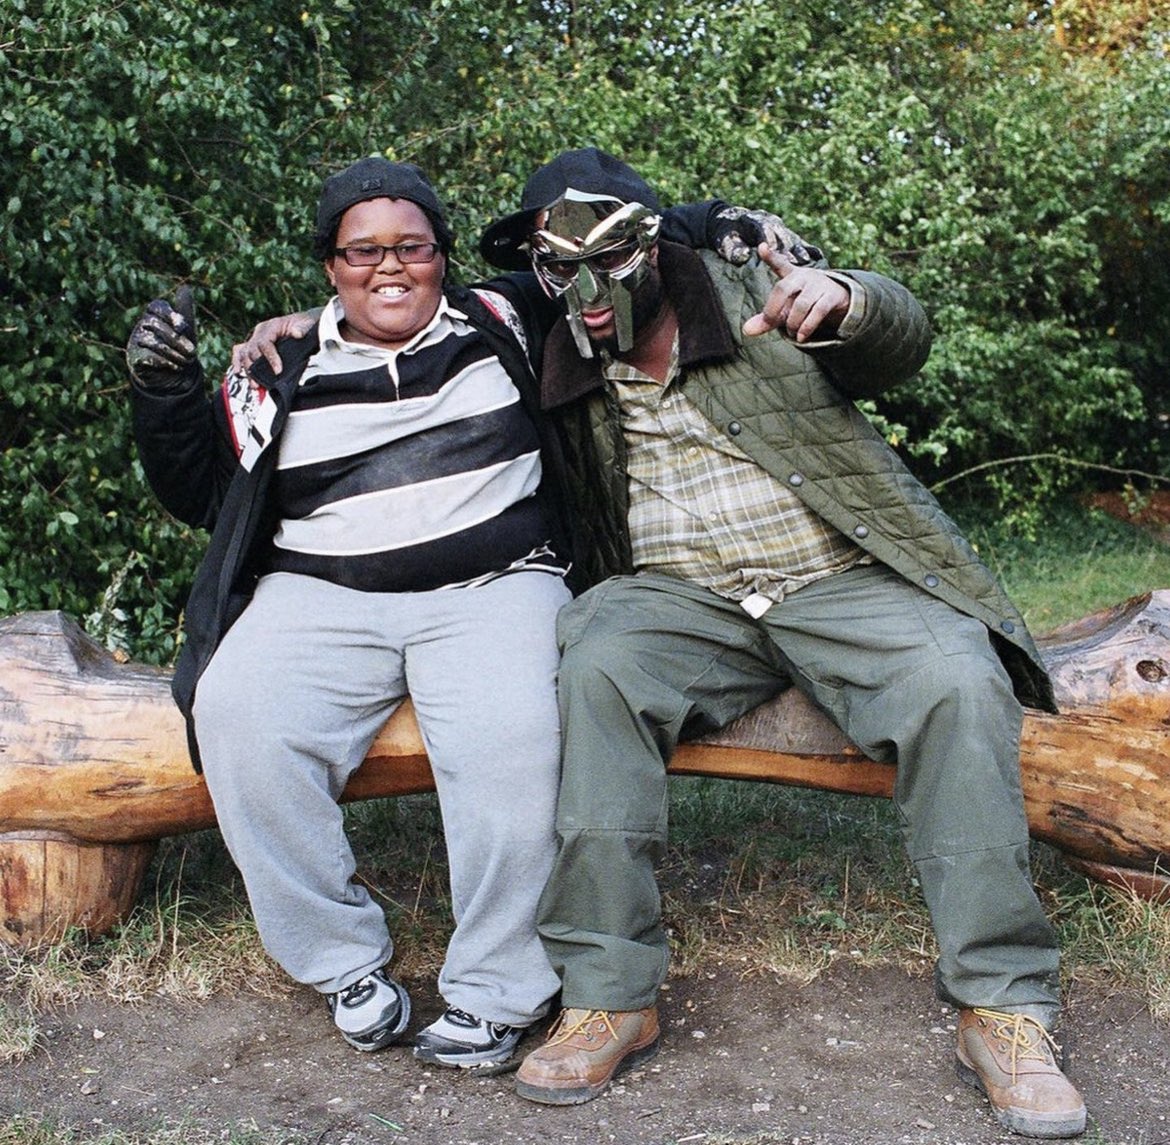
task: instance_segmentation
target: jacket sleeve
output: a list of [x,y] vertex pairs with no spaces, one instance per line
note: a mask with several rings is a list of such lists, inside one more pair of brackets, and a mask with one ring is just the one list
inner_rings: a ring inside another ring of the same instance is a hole
[[873,272],[851,270],[836,272],[858,283],[865,293],[865,310],[856,330],[846,339],[811,348],[806,351],[827,371],[836,386],[851,399],[873,396],[910,378],[922,368],[928,358],[932,341],[932,332],[924,310],[908,289],[895,281]]
[[210,400],[205,396],[202,371],[191,387],[180,393],[161,394],[131,382],[132,421],[136,445],[148,482],[164,508],[184,523],[208,529],[213,527],[227,487],[237,467],[235,452],[227,430],[226,419],[216,411],[223,408],[219,393]]
[[661,239],[696,249],[715,249],[715,236],[712,230],[712,222],[717,212],[729,205],[724,200],[712,199],[700,202],[683,204],[665,209],[662,213]]

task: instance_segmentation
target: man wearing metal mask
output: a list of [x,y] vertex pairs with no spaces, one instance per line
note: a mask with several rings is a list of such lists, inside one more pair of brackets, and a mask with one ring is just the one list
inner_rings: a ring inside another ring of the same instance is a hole
[[[657,241],[663,236],[663,218],[658,196],[632,169],[606,153],[590,148],[568,153],[535,173],[526,185],[520,211],[487,228],[481,241],[481,252],[490,263],[510,271],[533,270],[547,296],[561,299],[577,351],[585,359],[594,357],[594,347],[611,354],[626,353],[633,347],[636,327],[656,313],[662,301],[652,273]],[[755,254],[743,237],[750,234],[799,266],[821,258],[819,249],[808,245],[777,216],[760,210],[720,205],[707,226],[714,237],[711,246],[723,261],[740,266]]]
[[539,214],[530,241],[533,267],[543,288],[552,297],[560,297],[566,307],[568,323],[581,356],[588,358],[594,356],[590,333],[612,325],[612,333],[600,339],[600,345],[610,353],[628,352],[634,344],[634,298],[641,298],[643,311],[656,306],[658,299],[637,290],[645,283],[650,270],[648,255],[658,237],[661,218],[641,203],[624,204],[611,198],[583,193],[569,188],[563,197]]
[[928,357],[931,336],[923,310],[905,288],[876,272],[833,270],[798,241],[739,266],[659,239],[656,195],[634,171],[611,155],[588,149],[564,153],[531,176],[518,211],[487,229],[480,250],[495,265],[518,270],[528,263],[566,312],[548,336],[543,357],[541,405],[561,426],[570,498],[576,508],[578,574],[591,586],[558,614],[563,762],[557,814],[558,856],[538,908],[538,928],[562,984],[562,1013],[545,1044],[527,1055],[516,1077],[519,1095],[546,1104],[580,1104],[602,1093],[616,1074],[655,1053],[659,1038],[657,999],[670,959],[654,871],[667,839],[665,766],[679,740],[714,731],[791,685],[803,690],[868,756],[898,765],[894,798],[938,943],[936,990],[957,1011],[959,1075],[986,1094],[1001,1125],[1030,1137],[1069,1137],[1085,1130],[1085,1104],[1058,1067],[1050,1032],[1058,1015],[1058,950],[1029,876],[1027,824],[1018,777],[1022,703],[1052,710],[1052,686],[1021,616],[955,525],[853,404],[912,377]]

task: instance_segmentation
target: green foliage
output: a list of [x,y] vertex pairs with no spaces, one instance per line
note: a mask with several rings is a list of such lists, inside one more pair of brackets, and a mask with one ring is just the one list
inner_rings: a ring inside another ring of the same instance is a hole
[[1063,502],[1047,505],[1033,535],[1028,535],[983,505],[966,502],[957,506],[957,516],[981,556],[1003,583],[1034,632],[1042,633],[1122,602],[1145,591],[1170,585],[1170,531],[1166,525],[1137,528],[1100,510]]
[[145,486],[130,442],[122,346],[141,306],[186,281],[196,286],[203,358],[213,375],[256,320],[322,300],[324,280],[308,255],[307,234],[321,177],[374,151],[422,164],[448,201],[460,236],[455,269],[467,279],[484,273],[474,239],[491,216],[514,208],[526,174],[561,148],[593,143],[630,158],[671,202],[714,196],[777,210],[841,266],[871,267],[903,279],[927,305],[938,335],[924,373],[870,411],[928,482],[1010,455],[1061,454],[1082,464],[996,472],[995,494],[1008,500],[1054,493],[1097,464],[1164,475],[1170,443],[1166,377],[1170,337],[1170,126],[1165,5],[1139,23],[1122,0],[1032,7],[1005,0],[772,5],[764,0],[615,0],[602,6],[547,0],[488,6],[480,0],[417,0],[387,12],[368,0],[250,3],[246,19],[210,2],[93,5],[74,0],[7,0],[0,28],[0,612],[62,607],[138,658],[165,661],[174,653],[178,613],[204,538],[163,515]]

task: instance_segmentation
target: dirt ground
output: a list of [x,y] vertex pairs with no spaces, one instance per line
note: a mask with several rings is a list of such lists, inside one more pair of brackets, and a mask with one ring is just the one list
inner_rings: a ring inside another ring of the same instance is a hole
[[[38,1114],[95,1134],[114,1129],[141,1132],[181,1122],[222,1132],[253,1124],[261,1142],[311,1142],[317,1145],[494,1145],[500,1143],[618,1142],[622,1145],[728,1145],[992,1145],[1016,1139],[997,1127],[982,1096],[959,1082],[953,1070],[954,1013],[934,1000],[929,982],[892,969],[874,970],[841,963],[808,986],[795,986],[765,975],[743,978],[723,964],[671,982],[663,1000],[664,1038],[658,1057],[588,1105],[565,1108],[538,1107],[515,1096],[510,1075],[482,1079],[421,1065],[401,1046],[368,1056],[349,1049],[335,1033],[318,996],[299,987],[274,1000],[248,994],[223,994],[187,1007],[159,997],[137,1007],[91,1001],[43,1019],[47,1043],[26,1061],[0,1069],[0,1112]],[[1074,985],[1065,1008],[1071,1073],[1089,1105],[1091,1145],[1170,1145],[1170,1023],[1151,1022],[1143,999],[1124,992],[1080,991]],[[438,1015],[439,1000],[426,983],[408,982],[415,999],[414,1029]]]

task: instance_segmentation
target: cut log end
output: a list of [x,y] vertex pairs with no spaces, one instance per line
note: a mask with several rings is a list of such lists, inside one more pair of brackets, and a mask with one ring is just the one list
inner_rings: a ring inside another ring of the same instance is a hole
[[146,870],[156,850],[157,842],[118,844],[87,844],[55,833],[23,832],[0,835],[0,880],[3,912],[0,942],[23,948],[59,941],[70,931],[80,929],[94,935],[104,934],[125,919],[137,901]]

